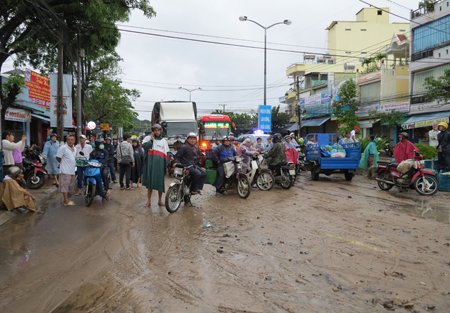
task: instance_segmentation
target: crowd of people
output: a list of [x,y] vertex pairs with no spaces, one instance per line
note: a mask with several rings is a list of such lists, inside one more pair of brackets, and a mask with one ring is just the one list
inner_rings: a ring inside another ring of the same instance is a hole
[[[143,139],[133,138],[125,133],[120,143],[116,138],[97,138],[90,142],[86,136],[82,135],[77,138],[73,135],[67,135],[65,143],[59,142],[56,134],[51,134],[41,150],[46,160],[46,169],[54,185],[58,186],[65,206],[73,206],[72,196],[81,195],[85,183],[83,161],[94,159],[102,163],[100,195],[107,197],[112,184],[119,183],[120,190],[131,190],[142,186],[147,188],[147,206],[151,206],[153,191],[158,191],[158,205],[164,205],[163,196],[165,189],[164,178],[168,167],[180,165],[188,167],[192,180],[191,190],[193,195],[201,193],[206,177],[206,171],[200,166],[202,153],[197,143],[197,135],[191,132],[182,146],[178,147],[176,154],[171,159],[167,142],[162,136],[162,127],[156,123]],[[261,153],[268,159],[271,167],[286,162],[298,163],[298,145],[294,133],[283,137],[278,134],[268,137],[264,143],[262,137],[257,137],[255,143],[249,137],[238,143],[232,133],[212,144],[212,155],[216,162],[218,175],[215,185],[217,193],[223,193],[225,173],[223,165],[236,156],[242,156],[244,166],[250,169],[252,158]],[[23,154],[27,137],[23,136],[17,143],[12,132],[5,132],[5,137],[2,142],[2,148],[4,155],[4,164],[3,171],[6,176],[0,190],[1,201],[9,210],[20,206],[36,212],[36,204],[33,195],[26,190],[23,178]],[[450,172],[450,135],[447,122],[440,122],[430,132],[430,145],[435,146],[438,152],[438,162],[441,170],[446,173]],[[377,146],[377,138],[371,136],[370,141],[361,156],[360,168],[367,170],[369,178],[373,178],[379,161],[379,152]],[[397,163],[415,158],[419,150],[409,139],[407,133],[402,132],[394,149],[394,156]],[[358,141],[355,129],[338,140],[341,145]],[[313,138],[308,138],[306,144],[314,144]],[[6,199],[5,194],[12,195]]]

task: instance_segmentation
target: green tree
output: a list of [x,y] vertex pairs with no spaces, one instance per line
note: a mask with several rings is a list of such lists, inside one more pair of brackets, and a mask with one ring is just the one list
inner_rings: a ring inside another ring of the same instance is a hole
[[289,124],[290,119],[290,115],[284,112],[280,112],[280,105],[272,107],[272,127],[275,128],[282,128]]
[[379,120],[380,124],[387,127],[387,128],[391,128],[396,127],[401,125],[403,121],[405,121],[407,117],[407,114],[403,112],[395,111],[395,110],[391,112],[383,112],[373,111],[369,112],[369,118],[372,120]]
[[127,89],[121,86],[121,82],[120,80],[104,77],[94,84],[89,91],[84,107],[85,117],[87,120],[102,121],[108,121],[114,126],[119,126],[123,127],[125,131],[129,131],[133,129],[135,118],[137,117],[137,113],[133,111],[133,107],[132,102],[137,99],[140,95],[138,91],[134,89]]
[[1,102],[3,106],[8,107],[16,100],[17,95],[21,92],[21,88],[25,85],[25,80],[23,76],[16,74],[11,74],[8,78],[8,80],[3,85],[2,92],[0,96],[1,98]]
[[356,114],[359,107],[359,103],[356,98],[357,94],[357,87],[355,81],[351,79],[345,82],[341,87],[338,93],[338,101],[333,102],[333,113],[337,119],[339,131],[340,133],[344,133],[352,130],[354,126],[359,125],[359,118]]
[[450,69],[446,69],[443,75],[437,78],[431,77],[427,77],[425,80],[424,86],[426,90],[426,96],[427,100],[432,101],[441,101],[445,103],[450,100]]

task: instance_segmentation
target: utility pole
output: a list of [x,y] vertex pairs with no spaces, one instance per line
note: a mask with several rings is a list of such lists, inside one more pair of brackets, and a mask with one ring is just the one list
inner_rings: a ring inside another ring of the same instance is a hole
[[79,34],[78,36],[78,50],[77,71],[77,138],[79,138],[82,133],[82,103],[81,99],[82,95],[82,88],[81,69],[81,60],[83,56],[84,58],[84,49],[80,49],[80,43]]
[[63,121],[64,114],[63,95],[63,71],[64,51],[63,53],[64,45],[64,32],[61,28],[61,37],[60,42],[58,46],[58,65],[57,88],[57,134],[60,141],[63,141],[64,119]]
[[298,126],[298,136],[301,137],[301,125],[302,113],[302,109],[300,105],[300,100],[299,93],[300,95],[299,77],[297,76],[295,77],[296,91],[296,97],[297,103],[296,108],[297,108]]
[[219,106],[222,106],[222,113],[225,114],[225,110],[226,104],[219,104]]

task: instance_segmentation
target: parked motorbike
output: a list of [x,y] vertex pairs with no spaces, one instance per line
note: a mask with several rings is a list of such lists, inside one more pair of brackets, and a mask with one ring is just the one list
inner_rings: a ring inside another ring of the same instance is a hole
[[273,188],[275,180],[273,174],[268,168],[266,161],[261,154],[254,157],[251,163],[251,169],[248,174],[248,178],[252,185],[256,184],[259,190],[266,191],[270,190]]
[[410,170],[405,174],[400,173],[397,168],[398,164],[394,163],[384,164],[380,163],[378,167],[376,180],[380,189],[386,191],[390,190],[392,187],[397,186],[402,190],[410,188],[414,189],[421,195],[434,195],[438,190],[439,184],[434,171],[428,170],[423,168],[422,161],[415,159],[413,165]]
[[294,182],[296,173],[295,166],[293,163],[286,163],[288,164],[280,165],[276,166],[271,169],[273,175],[275,179],[275,183],[279,185],[284,189],[290,189]]
[[39,150],[35,149],[27,149],[24,154],[25,154],[25,158],[23,159],[23,163],[24,171],[23,169],[24,178],[26,182],[26,186],[31,189],[36,189],[40,188],[45,184],[46,178],[48,174],[45,168],[45,158],[41,155]]
[[192,166],[185,167],[181,164],[177,164],[173,169],[172,173],[175,181],[171,183],[166,193],[165,200],[165,204],[166,210],[170,213],[176,212],[179,208],[182,202],[186,204],[191,204],[191,192],[190,188],[192,183],[190,174],[189,170]]
[[101,175],[102,163],[97,160],[91,159],[93,160],[86,161],[86,165],[84,171],[85,199],[85,203],[88,208],[92,203],[94,198],[98,195],[105,199],[106,199],[106,195],[108,190],[108,185],[104,186],[104,190],[103,194],[99,194],[99,189],[97,186],[97,179],[96,177],[100,176],[100,181],[103,185],[103,181]]

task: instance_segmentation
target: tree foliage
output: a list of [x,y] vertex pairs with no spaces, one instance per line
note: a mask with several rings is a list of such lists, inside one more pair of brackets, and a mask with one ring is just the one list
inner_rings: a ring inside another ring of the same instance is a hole
[[391,128],[398,126],[400,126],[403,121],[407,118],[407,114],[403,112],[395,111],[395,110],[391,112],[383,112],[373,111],[369,112],[369,118],[372,120],[379,120],[381,125]]
[[15,100],[17,95],[21,92],[21,88],[25,85],[25,81],[24,77],[17,74],[11,74],[3,85],[3,87],[1,90],[1,100],[2,106],[6,107],[6,108],[10,106]]
[[280,105],[272,107],[272,128],[276,129],[283,128],[288,124],[289,124],[290,119],[290,115],[284,112],[280,112]]
[[242,113],[227,112],[223,113],[222,111],[218,110],[215,111],[211,113],[214,114],[224,114],[229,116],[232,122],[232,126],[231,128],[233,132],[242,132],[250,130],[257,127],[257,115],[254,114]]
[[355,126],[359,125],[359,118],[356,114],[359,108],[359,103],[356,98],[357,94],[357,88],[356,84],[354,80],[349,80],[343,83],[338,93],[338,100],[333,103],[333,113],[337,119],[339,131],[340,133],[344,133],[352,130]]
[[437,78],[431,77],[427,77],[425,80],[424,86],[426,90],[426,98],[430,101],[441,101],[445,103],[450,100],[450,69],[446,69],[443,75]]

